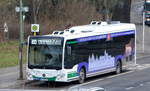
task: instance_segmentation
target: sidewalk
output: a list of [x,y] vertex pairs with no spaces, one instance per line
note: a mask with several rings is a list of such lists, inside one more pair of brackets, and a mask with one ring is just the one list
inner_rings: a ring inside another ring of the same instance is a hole
[[[24,84],[25,82],[25,80],[18,80],[19,76],[19,67],[18,66],[14,67],[4,68],[0,69],[0,74],[1,72],[0,77],[0,89],[3,89],[11,87],[18,85]],[[24,72],[25,74],[25,69]]]
[[[19,76],[19,67],[17,66],[15,67],[4,68],[0,69],[0,89],[4,89],[8,88],[6,89],[12,88],[17,86],[21,86],[19,85],[23,86],[27,81],[26,80],[17,80]],[[142,49],[140,48],[137,49],[137,59],[140,59],[144,57],[150,57],[150,48],[147,46],[144,47],[147,48],[145,52],[146,53],[142,53]],[[25,66],[24,68],[24,79],[25,79]],[[138,48],[140,45],[137,45]]]
[[137,44],[137,56],[136,54],[137,59],[139,59],[145,57],[149,57],[150,55],[150,47],[147,45],[145,45],[145,49],[143,53],[142,45],[141,44]]

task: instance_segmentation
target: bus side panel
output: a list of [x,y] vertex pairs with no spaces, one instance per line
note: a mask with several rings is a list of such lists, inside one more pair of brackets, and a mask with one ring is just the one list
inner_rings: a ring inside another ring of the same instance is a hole
[[[132,34],[135,32],[129,31],[130,32],[117,33],[113,34],[113,36],[114,37],[110,37],[108,41],[107,37],[106,37],[102,39],[93,40],[81,42],[79,42],[75,40],[69,40],[74,44],[69,44],[69,47],[70,45],[72,52],[71,50],[70,62],[66,62],[68,63],[72,66],[69,67],[71,68],[75,65],[78,64],[78,72],[80,71],[81,67],[85,67],[87,74],[105,70],[113,68],[115,68],[117,60],[121,60],[123,66],[129,62],[132,62],[132,59],[135,53],[135,34]],[[111,34],[107,34],[110,36],[112,36]],[[93,35],[92,38],[94,39]],[[87,39],[85,38],[84,38],[85,40]],[[89,38],[91,37],[86,37]]]

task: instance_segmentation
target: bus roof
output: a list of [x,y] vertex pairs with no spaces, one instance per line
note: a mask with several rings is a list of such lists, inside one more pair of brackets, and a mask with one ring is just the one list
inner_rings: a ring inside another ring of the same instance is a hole
[[73,39],[83,37],[98,35],[104,34],[115,33],[120,32],[131,31],[136,30],[135,24],[125,23],[119,23],[115,24],[103,24],[105,25],[98,24],[100,25],[96,24],[93,24],[78,26],[71,27],[71,28],[65,31],[61,31],[60,33],[56,34],[55,33],[47,35],[45,36],[52,36],[59,37],[63,37],[68,40],[69,39]]

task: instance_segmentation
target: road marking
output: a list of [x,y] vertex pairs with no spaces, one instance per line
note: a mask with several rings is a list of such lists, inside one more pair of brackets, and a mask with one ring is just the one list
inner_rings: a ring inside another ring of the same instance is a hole
[[124,75],[128,73],[131,73],[135,71],[129,71],[127,72],[118,74],[111,76],[105,78],[112,78]]
[[142,70],[148,68],[150,68],[150,64],[137,64],[134,66],[132,66],[126,69],[134,71],[135,70]]
[[141,64],[143,65],[139,65],[135,68],[138,70],[142,70],[148,68],[150,68],[150,64]]
[[140,84],[139,86],[144,86],[144,84]]
[[130,90],[134,88],[135,87],[129,87],[124,89],[129,90]]
[[150,57],[150,55],[146,55],[146,56],[137,57],[138,60],[143,58]]

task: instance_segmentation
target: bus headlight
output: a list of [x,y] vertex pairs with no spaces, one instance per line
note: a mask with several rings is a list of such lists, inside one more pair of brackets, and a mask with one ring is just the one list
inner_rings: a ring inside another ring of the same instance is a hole
[[29,80],[33,80],[32,75],[30,72],[27,72],[27,79]]
[[150,21],[150,18],[145,19],[148,21]]
[[57,80],[59,80],[65,77],[65,74],[63,73],[61,73],[57,75]]

